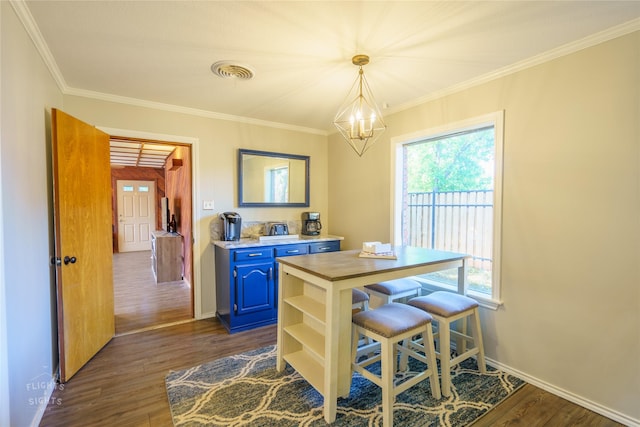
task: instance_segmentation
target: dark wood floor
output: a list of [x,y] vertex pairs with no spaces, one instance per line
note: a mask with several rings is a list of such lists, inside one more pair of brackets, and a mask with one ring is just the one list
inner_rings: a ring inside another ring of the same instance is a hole
[[117,253],[113,255],[114,285],[115,320],[116,335],[152,328],[165,324],[192,319],[191,289],[185,280],[161,283],[156,283],[151,266],[151,251],[139,251],[135,252]]
[[[68,382],[55,390],[40,426],[104,426],[159,427],[172,425],[165,387],[164,378],[170,370],[184,369],[216,359],[276,343],[276,326],[270,326],[231,335],[214,319],[198,321],[116,337]],[[616,423],[533,386],[527,385],[512,396],[476,423],[473,427],[496,426],[594,426],[598,427],[621,426]]]
[[523,388],[519,390],[498,406],[474,423],[472,427],[490,427],[513,426],[540,427],[572,427],[576,426],[593,427],[615,427],[623,425],[547,392],[527,383]]

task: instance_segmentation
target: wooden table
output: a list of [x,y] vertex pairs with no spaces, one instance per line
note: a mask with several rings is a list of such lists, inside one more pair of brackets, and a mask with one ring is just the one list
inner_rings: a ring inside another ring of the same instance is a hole
[[359,250],[326,253],[278,258],[279,266],[277,348],[277,371],[283,371],[287,362],[302,375],[324,398],[324,418],[327,423],[335,422],[338,397],[348,397],[351,383],[350,352],[351,326],[351,289],[373,283],[454,268],[458,268],[458,292],[464,294],[466,290],[466,260],[469,255],[412,247],[395,247],[397,260],[358,258]]

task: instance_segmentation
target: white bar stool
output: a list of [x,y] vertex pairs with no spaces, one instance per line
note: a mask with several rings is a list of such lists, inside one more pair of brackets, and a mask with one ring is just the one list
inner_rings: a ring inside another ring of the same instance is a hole
[[[438,380],[437,365],[431,324],[432,318],[428,313],[405,304],[395,303],[389,303],[381,306],[373,310],[363,311],[352,316],[352,369],[358,372],[364,377],[381,387],[382,391],[383,427],[393,427],[393,406],[396,396],[409,388],[426,379],[430,379],[431,394],[438,400],[441,396],[440,385]],[[396,369],[396,351],[401,353],[405,357],[412,357],[428,365],[425,370],[401,384],[395,385],[394,380]],[[357,342],[360,334],[378,342],[380,347],[380,353],[359,361],[360,352],[357,346]],[[422,334],[426,337],[425,356],[408,347],[404,347],[398,344],[418,334]],[[365,368],[370,365],[381,360],[381,375],[378,376]]]
[[[357,288],[352,288],[352,305],[353,313],[369,310],[369,302],[370,298],[367,293]],[[367,349],[370,343],[370,339],[365,337],[362,343],[358,342],[358,346],[367,346]]]
[[361,311],[365,311],[369,309],[369,300],[370,298],[368,294],[360,289],[354,288],[352,291],[352,309],[358,309]]
[[[477,364],[481,373],[486,373],[486,367],[480,322],[477,302],[473,299],[456,293],[443,291],[437,291],[428,295],[414,298],[408,301],[408,305],[418,308],[432,315],[437,324],[437,332],[435,336],[439,341],[436,353],[438,359],[440,359],[441,369],[442,394],[447,397],[451,395],[451,367],[477,354]],[[456,348],[458,355],[452,358],[450,356],[450,343],[452,335],[458,339]],[[451,324],[457,320],[463,321],[461,331],[452,330]],[[472,334],[467,336],[466,321],[470,317],[472,321]],[[472,342],[474,346],[466,351],[467,341]]]
[[366,285],[365,284],[364,289],[370,296],[375,296],[381,299],[383,304],[391,303],[398,299],[405,297],[416,297],[420,295],[421,285],[418,281],[408,278],[403,278]]

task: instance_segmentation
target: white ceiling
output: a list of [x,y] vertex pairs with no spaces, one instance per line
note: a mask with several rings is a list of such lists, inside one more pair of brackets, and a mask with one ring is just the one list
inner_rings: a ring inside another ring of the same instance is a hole
[[174,151],[175,147],[168,144],[157,144],[152,142],[133,140],[120,139],[112,137],[110,141],[110,165],[141,167],[164,168],[167,157]]
[[[206,1],[13,1],[35,25],[30,31],[64,93],[157,106],[236,120],[262,121],[322,133],[333,132],[333,116],[356,78],[357,68],[351,64],[351,56],[362,53],[371,56],[371,63],[363,68],[368,81],[384,115],[456,87],[493,76],[551,54],[579,48],[585,39],[606,39],[606,35],[639,28],[640,1]],[[256,73],[252,80],[223,79],[214,75],[209,66],[224,59],[248,66]]]

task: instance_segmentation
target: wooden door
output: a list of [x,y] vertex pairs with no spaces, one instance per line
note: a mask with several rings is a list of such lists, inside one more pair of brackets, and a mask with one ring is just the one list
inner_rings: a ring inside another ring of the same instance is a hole
[[115,332],[112,257],[112,234],[109,141],[108,135],[58,110],[52,109],[52,141],[56,269],[58,325],[58,339],[60,359],[60,380],[65,383],[112,338]]
[[151,249],[151,232],[156,229],[156,217],[155,204],[156,194],[154,181],[124,180],[117,180],[117,200],[118,236],[118,252],[142,251]]

